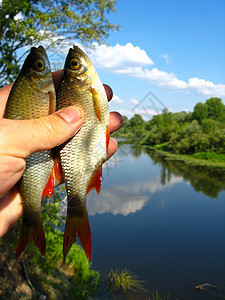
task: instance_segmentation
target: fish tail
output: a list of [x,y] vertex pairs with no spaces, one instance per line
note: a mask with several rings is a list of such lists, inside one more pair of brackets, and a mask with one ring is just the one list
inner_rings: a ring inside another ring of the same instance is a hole
[[29,242],[33,240],[33,241],[43,256],[45,256],[46,248],[46,242],[44,230],[41,220],[36,226],[32,226],[29,224],[25,224],[27,223],[23,221],[21,228],[20,234],[17,245],[16,255],[16,259],[18,259],[21,254],[25,249]]
[[63,249],[63,253],[64,259],[65,261],[66,256],[72,245],[76,237],[77,234],[87,257],[88,261],[90,262],[92,254],[92,244],[90,228],[87,211],[86,211],[84,215],[85,216],[79,217],[68,214],[67,216],[64,234]]

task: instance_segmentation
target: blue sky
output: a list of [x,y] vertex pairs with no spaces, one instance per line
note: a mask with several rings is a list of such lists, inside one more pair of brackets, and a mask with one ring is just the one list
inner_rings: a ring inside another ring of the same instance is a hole
[[[192,111],[197,102],[203,102],[209,98],[215,96],[225,99],[225,1],[221,0],[172,0],[168,1],[158,0],[142,0],[136,1],[118,0],[116,14],[109,14],[110,22],[121,25],[121,30],[111,34],[107,40],[109,47],[96,45],[96,50],[91,52],[90,56],[102,81],[112,86],[115,96],[110,105],[110,110],[117,110],[130,117],[136,112],[142,114],[147,119],[165,107],[174,112],[185,110]],[[141,102],[141,101],[150,91],[151,95]],[[163,106],[156,100],[160,100]],[[153,105],[158,106],[156,110]],[[68,49],[64,49],[66,54]]]
[[[225,1],[200,0],[196,1],[176,0],[167,1],[157,0],[143,0],[135,1],[119,0],[117,6],[118,12],[110,17],[110,20],[121,25],[121,31],[111,34],[108,40],[108,44],[113,47],[117,44],[124,46],[128,43],[132,43],[133,47],[138,47],[146,53],[147,57],[151,59],[154,64],[144,65],[139,64],[143,70],[150,70],[154,69],[166,73],[151,75],[146,72],[142,74],[141,78],[136,77],[130,73],[124,74],[112,73],[110,69],[98,68],[99,74],[104,82],[108,82],[113,88],[115,95],[124,102],[113,102],[110,108],[122,110],[125,113],[133,108],[135,101],[130,101],[133,99],[139,102],[150,91],[160,99],[168,109],[175,111],[179,111],[187,109],[192,111],[195,104],[200,101],[204,101],[212,96],[218,96],[225,99],[225,23]],[[176,84],[172,86],[165,77],[171,73],[179,80],[188,83],[190,78],[196,78],[192,85],[196,87],[182,87],[182,82]],[[204,89],[204,82],[201,83],[197,78],[212,83],[212,88],[208,91]],[[220,93],[214,86],[221,84]],[[147,101],[144,106],[148,106]],[[154,80],[155,77],[159,78]]]

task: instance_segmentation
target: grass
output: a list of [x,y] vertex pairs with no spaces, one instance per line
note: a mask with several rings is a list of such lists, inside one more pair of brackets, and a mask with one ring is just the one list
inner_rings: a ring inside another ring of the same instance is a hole
[[181,161],[190,166],[202,167],[212,170],[210,171],[214,171],[225,174],[225,167],[224,154],[208,153],[201,152],[193,155],[187,155],[175,154],[170,152],[164,151],[157,149],[154,147],[149,147],[149,149],[155,150],[160,156],[164,157],[164,159],[173,161]]
[[199,159],[212,161],[217,162],[225,162],[225,154],[218,154],[214,152],[197,152],[192,155],[193,158]]
[[110,292],[122,291],[124,294],[127,290],[138,291],[146,291],[143,286],[143,281],[137,279],[137,275],[136,277],[131,271],[124,269],[126,270],[122,270],[121,272],[117,270],[115,271],[111,270],[107,278],[108,280],[108,288]]
[[168,144],[168,142],[166,142],[164,143],[155,145],[154,148],[158,150],[162,150],[166,148],[167,148]]
[[[170,299],[170,295],[169,294],[164,296],[161,296],[158,291],[157,289],[153,294],[151,298],[148,298],[148,300],[169,300]],[[176,300],[179,300],[177,297]]]
[[156,290],[154,294],[153,292],[153,296],[150,298],[147,299],[149,300],[169,300],[169,295],[164,296],[160,296],[158,290]]

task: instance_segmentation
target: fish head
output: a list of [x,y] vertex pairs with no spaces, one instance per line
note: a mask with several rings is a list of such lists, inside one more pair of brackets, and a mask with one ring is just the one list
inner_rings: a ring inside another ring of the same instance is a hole
[[25,61],[20,73],[22,75],[28,80],[32,87],[42,92],[46,92],[47,93],[50,91],[54,88],[51,71],[50,65],[45,49],[41,46],[37,47],[39,48],[33,47],[31,48],[30,52]]
[[67,56],[65,64],[63,73],[63,77],[67,80],[68,84],[73,88],[78,89],[89,85],[87,84],[91,82],[94,75],[95,70],[90,60],[86,54],[79,48],[79,47],[75,46],[72,48],[70,48]]

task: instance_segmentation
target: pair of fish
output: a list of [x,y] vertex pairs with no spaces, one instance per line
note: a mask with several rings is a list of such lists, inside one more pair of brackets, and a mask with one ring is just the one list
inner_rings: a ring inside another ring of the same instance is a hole
[[[17,259],[32,239],[44,257],[46,250],[46,240],[41,218],[41,202],[44,196],[53,194],[55,173],[63,172],[67,192],[68,203],[63,245],[63,254],[65,258],[77,235],[90,262],[92,254],[92,244],[86,204],[86,196],[91,189],[96,189],[98,194],[101,188],[102,172],[102,163],[106,161],[109,141],[109,113],[107,97],[103,86],[93,65],[85,53],[77,47],[71,48],[67,56],[61,80],[56,94],[54,87],[50,66],[47,55],[43,47],[39,46],[38,48],[32,47],[16,80],[13,85],[8,99],[4,117],[11,119],[32,119],[47,115],[71,105],[78,105],[85,113],[85,122],[75,136],[57,149],[58,156],[55,157],[55,150],[49,150],[31,154],[26,160],[26,169],[19,183],[20,192],[22,197],[23,211],[23,219],[16,252]],[[60,168],[58,163],[60,159]]]

